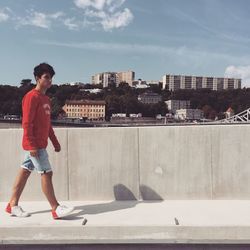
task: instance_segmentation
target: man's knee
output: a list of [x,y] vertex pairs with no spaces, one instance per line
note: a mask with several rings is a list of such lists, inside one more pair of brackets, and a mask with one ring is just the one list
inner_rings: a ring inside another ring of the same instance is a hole
[[45,172],[41,172],[41,176],[45,176],[52,177],[53,173],[53,171],[48,171],[50,172],[43,171]]
[[32,173],[27,169],[23,168],[21,170],[23,175],[27,177]]

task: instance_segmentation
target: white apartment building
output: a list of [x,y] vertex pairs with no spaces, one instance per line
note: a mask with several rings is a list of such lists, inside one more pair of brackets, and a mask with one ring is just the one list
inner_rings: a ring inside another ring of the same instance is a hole
[[163,83],[162,88],[164,89],[166,88],[170,90],[170,91],[174,91],[180,89],[198,89],[207,88],[213,90],[234,89],[240,89],[241,87],[241,79],[232,78],[214,77],[194,76],[176,75],[172,75],[168,74],[163,76]]
[[199,120],[203,118],[204,116],[204,114],[202,110],[198,109],[178,109],[180,110],[176,110],[175,118],[181,120]]
[[116,87],[117,83],[117,73],[115,72],[102,72],[104,73],[99,73],[94,75],[93,77],[92,75],[92,84],[101,84],[104,86],[102,87],[107,87],[111,85],[115,85]]
[[107,86],[112,85],[118,86],[121,82],[127,82],[131,87],[133,84],[133,82],[135,78],[135,72],[131,71],[126,71],[124,72],[106,72],[98,73],[93,76],[92,77],[92,84],[102,84],[104,88],[105,87],[109,87]]
[[125,82],[129,84],[129,86],[132,86],[133,84],[133,82],[135,78],[135,72],[131,71],[128,71],[124,72],[117,72],[117,80],[118,80],[117,84],[118,86],[121,82]]
[[165,102],[169,111],[175,114],[176,112],[176,110],[183,109],[190,109],[190,101],[188,100],[169,100],[165,101]]

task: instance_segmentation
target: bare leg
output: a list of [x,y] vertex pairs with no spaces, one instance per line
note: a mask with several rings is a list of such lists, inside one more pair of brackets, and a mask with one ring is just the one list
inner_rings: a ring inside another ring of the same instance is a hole
[[48,200],[51,206],[52,210],[55,210],[59,204],[55,196],[54,190],[52,182],[52,177],[53,173],[52,171],[50,172],[41,174],[41,179],[42,189]]
[[21,195],[26,184],[27,180],[30,175],[31,172],[30,171],[26,169],[20,168],[20,170],[15,180],[15,182],[13,188],[12,195],[9,203],[10,203],[10,207],[17,206]]

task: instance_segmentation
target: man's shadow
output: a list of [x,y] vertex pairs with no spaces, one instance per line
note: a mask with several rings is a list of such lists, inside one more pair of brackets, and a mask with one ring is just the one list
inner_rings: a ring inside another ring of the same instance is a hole
[[78,220],[83,219],[82,215],[89,214],[97,214],[114,211],[130,208],[134,207],[138,204],[141,203],[162,202],[163,198],[152,189],[149,187],[145,185],[141,185],[139,189],[141,196],[141,200],[138,200],[131,190],[124,185],[122,184],[117,184],[113,187],[114,191],[114,201],[109,202],[105,203],[90,204],[86,205],[76,206],[75,209],[80,211],[76,213],[74,213],[64,218],[64,220]]
[[[61,219],[66,220],[82,220],[85,214],[97,214],[114,211],[135,207],[137,204],[141,203],[162,202],[164,199],[151,188],[145,185],[140,185],[139,190],[141,196],[141,200],[138,200],[131,190],[122,184],[117,184],[113,186],[114,196],[114,200],[110,202],[105,203],[89,204],[85,205],[75,206],[75,210],[81,210]],[[43,211],[32,212],[31,215],[50,212],[52,210],[41,210]]]

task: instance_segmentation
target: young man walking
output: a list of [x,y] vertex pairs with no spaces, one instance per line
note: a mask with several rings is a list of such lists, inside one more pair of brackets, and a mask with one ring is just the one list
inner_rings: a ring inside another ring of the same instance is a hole
[[23,97],[22,104],[22,110],[23,114],[22,123],[23,131],[22,146],[25,152],[25,158],[21,165],[21,167],[15,181],[11,198],[6,208],[6,212],[14,216],[21,217],[26,217],[30,215],[29,213],[24,211],[21,206],[18,205],[19,200],[28,178],[34,169],[41,174],[42,189],[51,206],[52,217],[56,219],[64,217],[70,214],[75,208],[59,204],[55,196],[52,180],[52,176],[53,172],[49,161],[46,149],[48,142],[48,138],[50,138],[56,152],[60,152],[61,148],[53,129],[50,121],[51,107],[51,103],[49,98],[45,93],[51,86],[53,77],[55,73],[53,67],[46,63],[42,63],[34,68],[34,75],[36,82],[36,87],[31,90]]

